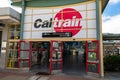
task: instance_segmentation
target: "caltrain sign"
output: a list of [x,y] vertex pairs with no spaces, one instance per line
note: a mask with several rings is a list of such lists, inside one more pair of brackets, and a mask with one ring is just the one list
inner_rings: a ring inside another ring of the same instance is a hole
[[58,37],[72,38],[77,39],[96,39],[96,32],[97,34],[96,27],[96,3],[94,1],[90,1],[90,3],[81,3],[73,5],[58,6],[54,7],[46,7],[30,8],[26,8],[25,12],[24,27],[23,38],[26,39],[42,39],[44,37],[48,38],[49,35],[49,38]]
[[53,17],[55,18],[51,18],[48,20],[43,20],[40,18],[36,19],[34,23],[34,28],[49,28],[53,26],[56,33],[57,32],[71,32],[72,33],[72,37],[73,36],[78,33],[81,29],[82,27],[80,22],[81,22],[82,17],[79,11],[76,10],[72,8],[66,8],[61,10]]

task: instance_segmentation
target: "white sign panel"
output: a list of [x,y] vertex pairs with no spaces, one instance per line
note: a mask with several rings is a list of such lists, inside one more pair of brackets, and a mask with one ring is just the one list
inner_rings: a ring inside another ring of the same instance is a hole
[[1,52],[4,53],[6,52],[6,46],[7,42],[2,42],[2,48]]
[[[67,6],[55,8],[32,8],[26,9],[25,14],[24,31],[24,35],[23,33],[24,39],[38,39],[43,38],[42,35],[42,33],[53,32],[68,32],[72,33],[72,38],[96,38],[96,9],[95,2],[92,2],[88,3],[84,3],[71,6]],[[27,36],[28,35],[30,36]]]

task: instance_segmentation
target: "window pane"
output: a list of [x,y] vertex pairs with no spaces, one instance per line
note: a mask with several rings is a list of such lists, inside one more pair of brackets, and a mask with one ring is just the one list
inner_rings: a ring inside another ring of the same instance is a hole
[[97,73],[98,71],[98,65],[96,64],[88,64],[88,72],[93,72]]
[[28,51],[21,51],[20,56],[21,59],[29,59],[29,56],[28,53],[29,55]]
[[61,59],[61,52],[55,52],[57,51],[53,52],[52,58],[57,60]]
[[20,68],[27,67],[28,67],[28,61],[20,61]]
[[15,58],[18,58],[18,51],[16,50],[9,50],[8,53],[8,58],[13,58],[11,59]]
[[8,49],[7,63],[7,67],[12,68],[18,68],[18,49],[17,51],[16,47],[18,43],[19,42],[9,42]]
[[94,42],[90,42],[88,45],[88,49],[91,50],[96,50],[97,46],[98,45]]
[[20,31],[16,31],[16,35],[15,39],[20,39]]
[[59,69],[60,69],[60,62],[52,62],[53,68],[54,70]]
[[15,31],[15,25],[11,25],[13,26],[10,26],[10,31]]
[[15,38],[14,33],[14,31],[10,31],[10,35],[9,33],[10,37],[8,38],[13,39]]
[[26,43],[22,42],[21,45],[21,49],[29,49],[29,43]]
[[97,54],[94,52],[89,52],[88,55],[88,60],[91,61],[97,61]]
[[20,25],[11,25],[8,32],[10,32],[8,34],[10,39],[20,39]]
[[16,27],[16,31],[20,31],[20,26],[19,25]]
[[7,67],[12,68],[17,68],[18,66],[18,59],[8,59],[8,62]]
[[18,47],[18,43],[15,43],[15,48],[17,51]]

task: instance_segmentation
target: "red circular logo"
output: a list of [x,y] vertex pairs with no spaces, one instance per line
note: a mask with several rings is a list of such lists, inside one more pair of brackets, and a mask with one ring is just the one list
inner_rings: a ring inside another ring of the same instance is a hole
[[80,23],[80,21],[82,17],[80,13],[76,10],[71,8],[68,8],[64,9],[60,11],[55,15],[54,20],[54,24],[53,25],[56,32],[71,32],[72,33],[72,37],[73,36],[79,32],[82,27]]

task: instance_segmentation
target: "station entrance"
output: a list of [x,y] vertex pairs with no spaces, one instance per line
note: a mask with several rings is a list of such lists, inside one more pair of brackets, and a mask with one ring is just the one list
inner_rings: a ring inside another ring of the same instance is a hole
[[[96,40],[94,41],[60,41],[51,41],[45,42],[39,41],[31,42],[26,42],[24,41],[20,42],[18,52],[19,50],[19,55],[17,55],[23,58],[21,59],[19,59],[18,66],[19,68],[23,62],[23,61],[27,63],[28,64],[23,63],[30,68],[30,71],[37,72],[43,72],[50,73],[50,75],[53,71],[57,71],[57,70],[67,74],[73,74],[84,75],[89,72],[94,73],[100,74],[100,64],[99,59],[100,61],[99,54],[99,48],[98,41]],[[27,43],[27,47],[26,45]],[[20,48],[21,46],[21,50]]]
[[[52,43],[50,42],[30,42],[31,50],[30,68],[31,71],[36,72],[46,72],[48,73],[54,70],[60,70],[65,73],[70,74],[74,73],[75,75],[75,73],[82,74],[80,73],[84,74],[83,73],[85,74],[85,62],[86,64],[85,59],[86,61],[85,55],[86,57],[85,50],[85,42],[61,42],[53,41]],[[52,52],[50,51],[53,50]],[[58,46],[57,44],[58,42]],[[60,50],[58,50],[59,48]],[[61,46],[61,49],[60,48]]]
[[50,43],[48,42],[30,42],[31,50],[31,61],[30,70],[34,72],[49,72],[49,59],[50,53],[49,55],[50,51]]
[[68,74],[72,74],[85,75],[86,70],[85,72],[86,68],[85,70],[86,67],[85,65],[86,63],[86,54],[85,50],[86,52],[85,48],[86,50],[85,46],[85,42],[64,42],[63,55],[63,72]]

